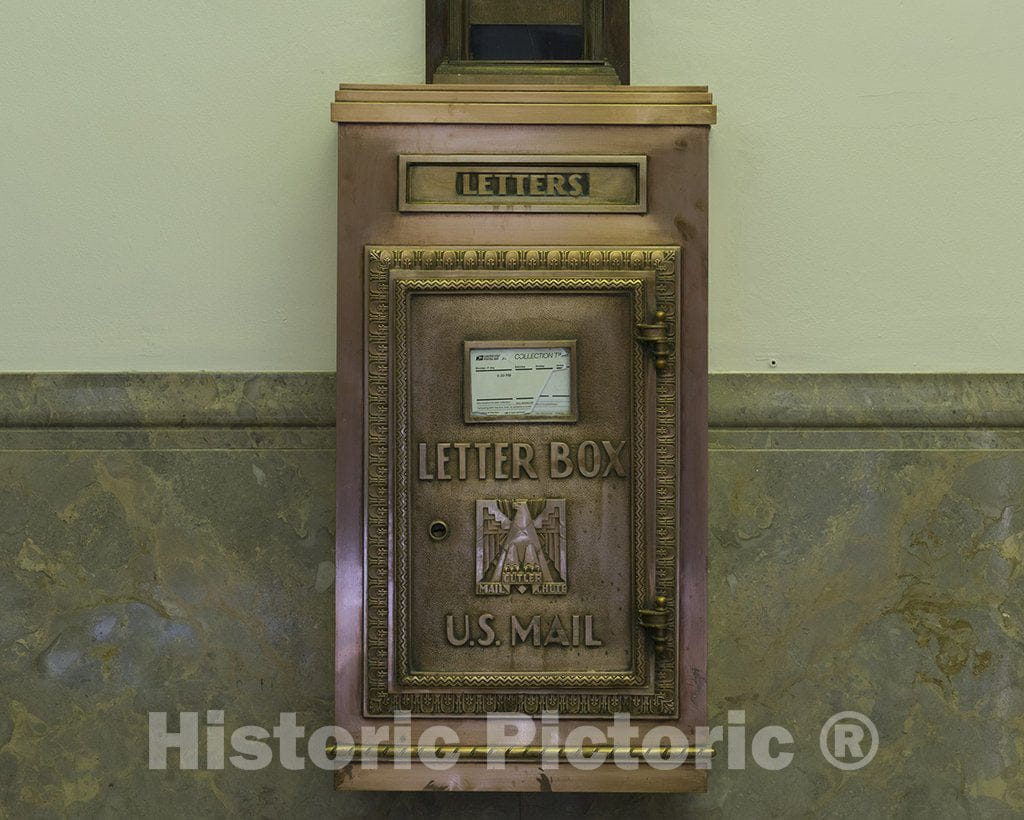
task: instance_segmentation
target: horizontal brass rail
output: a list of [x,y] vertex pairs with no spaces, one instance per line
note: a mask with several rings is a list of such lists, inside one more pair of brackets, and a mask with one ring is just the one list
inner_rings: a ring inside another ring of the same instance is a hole
[[329,744],[326,748],[327,754],[332,757],[342,754],[356,760],[367,758],[390,759],[400,756],[418,757],[424,754],[441,758],[457,755],[459,760],[483,760],[500,753],[508,761],[533,761],[557,754],[560,760],[587,758],[597,755],[613,757],[649,758],[656,757],[667,760],[676,757],[687,759],[712,758],[717,753],[713,747],[675,746],[639,746],[587,745],[575,747],[551,746],[530,746],[508,747],[461,745],[443,745],[429,746],[384,744],[375,746],[355,744]]

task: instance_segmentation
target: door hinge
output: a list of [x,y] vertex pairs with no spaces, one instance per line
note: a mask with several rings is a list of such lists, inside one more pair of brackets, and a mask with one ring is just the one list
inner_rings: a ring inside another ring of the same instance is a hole
[[654,322],[646,324],[637,324],[635,336],[638,341],[645,345],[654,357],[654,363],[657,370],[664,369],[671,351],[671,335],[665,312],[659,310],[654,313]]
[[671,610],[667,605],[667,599],[663,596],[656,596],[653,609],[639,609],[639,622],[641,626],[647,629],[653,640],[656,654],[663,654],[667,648],[671,623]]

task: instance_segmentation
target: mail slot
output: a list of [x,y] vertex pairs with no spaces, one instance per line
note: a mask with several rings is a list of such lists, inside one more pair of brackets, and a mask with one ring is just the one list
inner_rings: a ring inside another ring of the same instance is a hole
[[704,89],[342,86],[332,110],[339,125],[337,624],[336,676],[338,789],[684,791],[704,789],[711,749],[699,728],[706,725],[706,416],[707,140],[715,109]]

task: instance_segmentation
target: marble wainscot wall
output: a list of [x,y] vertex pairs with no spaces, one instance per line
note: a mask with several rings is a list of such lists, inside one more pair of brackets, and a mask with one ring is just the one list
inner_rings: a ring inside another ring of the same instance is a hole
[[[272,728],[281,712],[295,712],[298,724],[316,728],[332,721],[334,529],[333,377],[325,374],[0,375],[0,816],[396,816],[507,817],[628,812],[632,817],[785,815],[1007,817],[1024,815],[1024,388],[1014,376],[712,376],[709,692],[712,724],[727,724],[729,712],[745,711],[748,738],[765,725],[785,726],[794,737],[792,763],[781,771],[729,769],[725,753],[715,761],[708,795],[630,796],[334,793],[331,775],[310,765],[293,772],[276,763],[260,771],[179,769],[174,751],[167,771],[148,770],[148,712],[182,712],[222,712],[226,734],[247,723]],[[876,722],[881,744],[875,761],[861,771],[841,772],[824,761],[818,735],[827,718],[844,709],[861,711]]]

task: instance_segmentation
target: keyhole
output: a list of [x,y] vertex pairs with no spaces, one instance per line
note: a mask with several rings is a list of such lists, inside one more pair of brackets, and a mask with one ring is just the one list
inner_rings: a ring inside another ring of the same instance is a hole
[[429,527],[429,534],[431,539],[435,541],[442,541],[447,537],[449,530],[447,523],[441,520],[434,520]]

